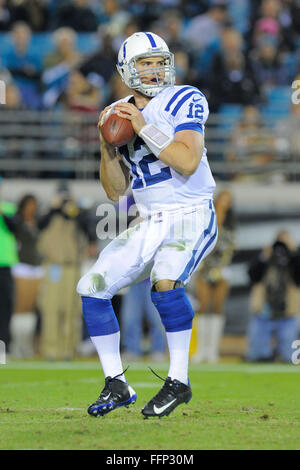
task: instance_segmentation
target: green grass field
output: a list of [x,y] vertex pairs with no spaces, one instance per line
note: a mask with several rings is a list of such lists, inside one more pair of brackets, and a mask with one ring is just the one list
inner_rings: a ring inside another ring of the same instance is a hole
[[87,416],[86,408],[98,395],[103,385],[103,376],[96,361],[79,361],[67,363],[11,362],[0,366],[0,449],[76,449],[137,450],[150,449],[154,450],[225,449],[300,449],[300,408],[299,404],[300,366],[260,364],[256,365],[242,364],[194,365],[190,366],[190,378],[194,397],[188,405],[180,405],[168,418],[144,420],[140,412],[141,407],[158,391],[162,384],[146,367],[150,364],[162,377],[167,375],[167,364],[136,363],[131,366],[125,375],[138,394],[137,403],[128,409],[123,408],[114,411],[102,419]]

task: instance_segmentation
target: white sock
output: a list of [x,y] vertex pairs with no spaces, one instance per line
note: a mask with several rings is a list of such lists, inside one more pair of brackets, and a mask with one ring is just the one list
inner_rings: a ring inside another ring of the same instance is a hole
[[117,375],[121,374],[117,379],[126,382],[125,376],[122,373],[123,369],[120,354],[120,332],[116,332],[116,333],[108,335],[98,336],[92,336],[91,339],[97,351],[103,370],[105,377],[109,376],[113,378]]
[[191,335],[192,329],[176,332],[166,332],[167,339],[170,357],[170,363],[168,375],[172,380],[176,379],[185,384],[188,384],[188,371],[189,351]]

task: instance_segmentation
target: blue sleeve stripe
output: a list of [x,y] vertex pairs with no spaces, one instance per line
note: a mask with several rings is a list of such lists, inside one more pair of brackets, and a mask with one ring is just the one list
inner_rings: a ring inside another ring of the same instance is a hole
[[168,103],[165,109],[165,111],[169,111],[172,104],[177,98],[178,96],[187,90],[192,89],[194,88],[190,86],[187,86],[183,88],[176,92]]
[[177,104],[171,113],[173,117],[174,116],[176,115],[178,111],[181,107],[193,94],[197,94],[203,96],[203,94],[201,92],[194,90],[192,92],[188,93],[184,96],[183,97]]
[[178,125],[175,129],[175,133],[184,130],[192,130],[200,132],[202,135],[203,133],[203,127],[200,123],[192,122],[188,122]]
[[147,36],[150,42],[152,47],[157,47],[156,43],[153,37],[150,33],[145,33]]

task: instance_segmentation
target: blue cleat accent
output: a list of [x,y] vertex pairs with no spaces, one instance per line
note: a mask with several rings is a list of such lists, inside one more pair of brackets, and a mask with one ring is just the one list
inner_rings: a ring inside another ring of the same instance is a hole
[[129,384],[120,380],[116,378],[107,377],[105,380],[105,384],[104,388],[100,394],[99,398],[93,403],[89,406],[88,411],[89,415],[96,417],[99,416],[103,416],[115,409],[124,406],[128,408],[130,404],[136,403],[137,395]]

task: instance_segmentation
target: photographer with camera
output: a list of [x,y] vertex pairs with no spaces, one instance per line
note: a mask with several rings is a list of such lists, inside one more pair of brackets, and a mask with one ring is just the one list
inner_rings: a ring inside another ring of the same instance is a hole
[[81,336],[81,319],[80,304],[74,288],[80,277],[81,265],[95,241],[96,237],[90,226],[89,221],[85,213],[78,206],[65,185],[61,184],[53,200],[49,211],[40,219],[39,226],[41,233],[38,245],[39,251],[43,258],[43,264],[45,271],[45,275],[42,286],[39,305],[41,309],[42,318],[41,353],[47,360],[63,359],[68,360],[73,358]]
[[[250,296],[250,309],[253,314],[250,323],[248,333],[248,349],[247,360],[252,361],[272,361],[278,358],[285,362],[290,362],[293,351],[292,344],[298,337],[299,330],[298,319],[300,308],[300,252],[287,231],[280,231],[273,245],[264,249],[257,259],[251,264],[248,272],[252,285]],[[273,344],[273,335],[276,339],[276,345]]]

